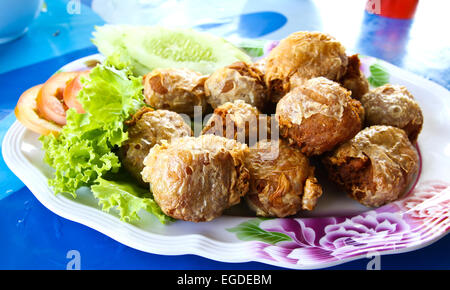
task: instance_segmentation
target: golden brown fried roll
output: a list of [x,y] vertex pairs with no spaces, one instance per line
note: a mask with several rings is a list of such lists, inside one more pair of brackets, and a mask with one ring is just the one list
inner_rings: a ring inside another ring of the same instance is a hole
[[300,31],[290,35],[279,43],[269,54],[266,58],[265,73],[264,78],[272,101],[276,102],[291,89],[291,79],[295,79],[295,83],[308,79],[321,76],[337,81],[344,75],[348,62],[344,47],[331,36],[323,33]]
[[175,69],[169,68],[164,69],[156,69],[144,76],[144,92],[145,102],[152,107],[156,109],[165,109],[193,116],[194,112],[194,106],[201,106],[203,112],[207,105],[204,90],[204,83],[207,77],[188,69],[180,68]]
[[369,91],[369,85],[368,81],[360,69],[360,62],[359,58],[357,54],[348,57],[348,64],[345,75],[338,81],[342,86],[352,92],[351,97],[360,100],[361,97]]
[[309,210],[313,210],[317,202],[322,193],[322,189],[314,175],[314,167],[310,166],[308,158],[297,149],[290,146],[284,141],[280,140],[272,141],[258,141],[258,143],[251,147],[246,159],[246,165],[250,174],[250,188],[249,192],[246,196],[246,200],[250,208],[255,211],[258,216],[265,216],[284,217],[296,214],[300,209]]
[[139,182],[143,183],[141,173],[144,167],[143,161],[153,146],[157,144],[161,144],[162,140],[170,141],[176,138],[186,136],[191,136],[192,132],[190,127],[183,119],[180,115],[174,112],[165,110],[154,110],[145,106],[137,112],[130,120],[125,123],[128,127],[128,139],[122,145],[119,150],[119,156],[123,165]]
[[365,206],[373,207],[377,207],[397,199],[404,193],[409,186],[418,170],[419,164],[419,160],[418,153],[410,142],[403,130],[391,126],[377,125],[366,128],[358,133],[354,138],[338,147],[336,150],[324,157],[323,162],[329,173],[330,178],[339,184],[343,186],[350,196]]
[[360,101],[365,109],[366,115],[365,122],[367,126],[376,125],[388,125],[397,127],[403,129],[406,133],[411,142],[415,143],[422,128],[423,122],[423,118],[422,111],[419,105],[414,99],[413,95],[403,86],[397,85],[386,84],[371,91],[363,96]]
[[263,81],[264,81],[265,68],[266,62],[266,57],[262,57],[253,63],[253,67],[260,71],[262,75]]
[[262,73],[254,65],[243,62],[237,62],[215,71],[205,82],[205,90],[207,101],[214,109],[227,102],[232,102],[235,100],[242,100],[256,107],[261,110],[264,108],[266,101],[266,92]]
[[319,77],[308,80],[301,86],[296,87],[283,97],[277,105],[276,112],[276,116],[279,123],[280,135],[285,138],[292,144],[296,144],[304,154],[309,156],[314,155],[319,155],[350,139],[360,130],[362,125],[361,118],[363,114],[360,103],[350,97],[350,92],[342,87],[337,83],[323,77]]
[[228,102],[216,108],[213,114],[204,127],[202,131],[202,135],[211,134],[221,136],[236,140],[242,143],[250,144],[254,144],[257,140],[270,138],[270,117],[261,114],[257,108],[241,100],[237,100],[233,102]]
[[144,181],[149,182],[155,199],[164,213],[174,218],[194,222],[209,221],[221,215],[225,209],[240,202],[241,197],[248,193],[249,183],[249,174],[244,165],[244,158],[248,151],[247,145],[238,143],[234,140],[214,135],[204,135],[199,137],[182,137],[171,143],[164,142],[153,147],[144,162],[145,166],[142,174]]

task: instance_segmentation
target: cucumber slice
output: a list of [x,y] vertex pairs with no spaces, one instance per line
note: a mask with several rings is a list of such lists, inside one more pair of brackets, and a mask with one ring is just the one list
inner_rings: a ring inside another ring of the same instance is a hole
[[222,38],[210,34],[189,29],[171,29],[153,26],[109,25],[105,25],[100,27],[96,27],[93,42],[110,63],[118,67],[129,66],[135,75],[143,75],[157,68],[188,68],[204,74],[212,73],[217,69],[237,61],[243,61],[250,62],[252,58],[243,51]]

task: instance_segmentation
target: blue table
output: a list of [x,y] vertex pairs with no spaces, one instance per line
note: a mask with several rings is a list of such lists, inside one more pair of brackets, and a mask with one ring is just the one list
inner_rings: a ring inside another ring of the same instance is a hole
[[[335,1],[329,0],[315,1],[285,0],[276,2],[276,7],[268,1],[251,1],[239,1],[239,7],[231,5],[224,10],[211,4],[195,9],[203,18],[192,15],[186,19],[177,19],[179,25],[187,25],[188,20],[193,26],[226,36],[235,36],[255,38],[280,39],[297,30],[320,30],[332,34],[346,46],[348,50],[378,57],[437,82],[450,89],[450,47],[448,37],[437,38],[429,30],[449,27],[449,18],[444,15],[448,9],[421,1],[413,20],[399,20],[385,18],[365,13],[363,1]],[[44,207],[31,193],[9,170],[1,158],[0,163],[0,242],[0,269],[66,269],[73,256],[74,251],[80,255],[81,269],[252,269],[259,270],[280,268],[255,262],[234,264],[218,262],[192,255],[166,256],[144,253],[125,246],[92,229],[57,216]],[[34,85],[43,82],[55,71],[67,62],[96,52],[89,39],[94,26],[108,22],[120,22],[124,19],[146,19],[138,16],[139,11],[125,11],[115,18],[107,9],[97,10],[104,18],[99,17],[91,8],[96,9],[102,1],[83,1],[78,14],[68,14],[67,1],[57,0],[47,0],[47,12],[40,15],[32,25],[28,33],[16,41],[0,46],[0,85],[2,89],[0,103],[0,139],[16,118],[11,113],[21,92]],[[412,252],[381,257],[381,269],[450,269],[450,236],[446,236],[428,247]],[[366,269],[368,258],[333,267],[331,269]],[[164,23],[173,23],[177,13],[149,21],[145,24]],[[182,1],[182,5],[193,6],[199,1]],[[136,13],[133,18],[128,13]]]

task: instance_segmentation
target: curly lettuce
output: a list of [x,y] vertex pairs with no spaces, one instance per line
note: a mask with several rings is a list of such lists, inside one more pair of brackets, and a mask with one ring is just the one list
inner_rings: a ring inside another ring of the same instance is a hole
[[49,180],[49,184],[56,194],[65,192],[71,194],[75,199],[77,189],[84,186],[89,186],[97,198],[103,210],[108,211],[113,207],[118,207],[121,219],[128,221],[136,220],[138,210],[143,209],[154,213],[160,220],[165,221],[161,216],[161,211],[151,197],[141,198],[143,191],[137,191],[132,184],[128,185],[123,181],[116,183],[102,179],[105,174],[117,173],[121,167],[120,160],[114,152],[128,137],[127,133],[124,127],[124,122],[141,107],[144,106],[142,88],[142,77],[133,77],[127,69],[119,70],[107,64],[101,64],[92,69],[88,79],[82,79],[83,89],[79,92],[78,99],[87,113],[79,114],[73,109],[67,110],[67,123],[58,136],[48,135],[40,138],[45,152],[44,161],[55,169],[54,177]]
[[140,187],[119,175],[116,175],[112,178],[107,179],[103,178],[98,178],[97,183],[91,186],[91,191],[98,200],[104,210],[108,211],[112,209],[117,209],[122,220],[128,221],[139,220],[138,212],[142,209],[155,215],[161,223],[165,224],[173,219],[164,214],[158,204],[154,200],[149,190]]

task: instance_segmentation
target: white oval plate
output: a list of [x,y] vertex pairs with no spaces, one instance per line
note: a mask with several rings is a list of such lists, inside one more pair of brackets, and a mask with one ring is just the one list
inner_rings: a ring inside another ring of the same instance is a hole
[[[76,199],[63,195],[54,195],[46,180],[52,175],[52,169],[44,163],[38,135],[28,130],[16,121],[10,128],[4,137],[2,154],[7,165],[23,182],[43,205],[58,215],[85,225],[105,234],[121,243],[145,252],[168,255],[194,254],[222,262],[241,262],[256,261],[282,267],[298,269],[310,269],[328,267],[366,256],[371,253],[388,254],[404,252],[423,247],[444,236],[450,228],[450,92],[439,85],[380,60],[365,56],[361,58],[363,68],[378,62],[390,75],[390,83],[405,85],[416,98],[422,108],[424,116],[424,127],[418,141],[418,148],[421,155],[421,170],[409,193],[397,201],[376,209],[369,209],[352,200],[319,176],[325,191],[316,209],[310,213],[301,213],[297,218],[271,219],[262,219],[250,216],[238,208],[221,217],[206,223],[195,223],[180,221],[167,225],[160,224],[156,218],[145,212],[140,213],[141,220],[132,224],[120,221],[116,214],[103,212],[89,190],[81,191]],[[100,55],[93,55],[75,61],[63,67],[62,71],[84,70],[88,61],[103,59]]]

